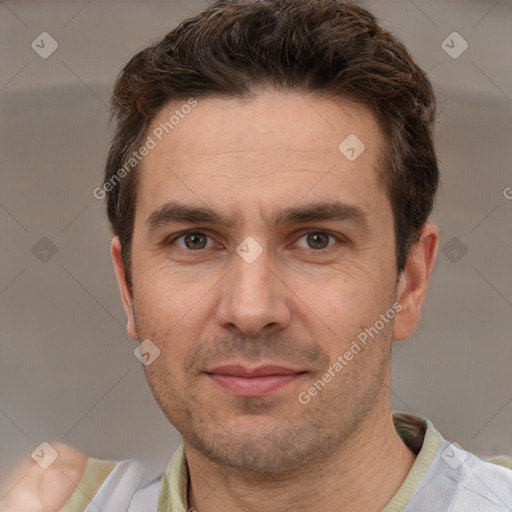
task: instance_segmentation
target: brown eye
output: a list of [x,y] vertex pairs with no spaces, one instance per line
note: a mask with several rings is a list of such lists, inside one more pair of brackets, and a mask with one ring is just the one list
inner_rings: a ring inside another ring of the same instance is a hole
[[205,247],[207,243],[207,236],[201,233],[190,233],[185,236],[184,240],[187,248],[192,249],[201,249]]
[[310,246],[315,249],[322,249],[328,246],[329,242],[329,236],[323,233],[312,233],[307,235],[307,241]]
[[[326,249],[336,243],[336,238],[332,235],[326,232],[315,231],[315,232],[306,233],[306,234],[299,238],[298,242],[297,242],[300,248],[309,249],[319,250]],[[300,241],[304,240],[305,243]]]
[[182,234],[173,239],[172,243],[183,249],[193,251],[211,247],[212,243],[209,236],[204,233],[195,231],[191,231]]

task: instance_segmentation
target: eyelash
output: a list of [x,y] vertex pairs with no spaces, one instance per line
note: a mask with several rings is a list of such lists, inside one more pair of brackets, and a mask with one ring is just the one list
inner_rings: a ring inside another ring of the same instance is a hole
[[[170,239],[164,242],[165,246],[173,245],[175,241],[188,235],[196,234],[205,235],[211,239],[212,238],[207,232],[193,229],[194,230],[188,230],[178,233]],[[342,237],[334,234],[328,231],[316,229],[317,230],[304,231],[295,243],[302,238],[308,235],[320,234],[324,234],[334,239],[338,242],[343,242],[347,241]],[[316,253],[314,254],[325,253],[329,249],[330,249],[337,244],[332,244],[325,248],[321,249],[309,249],[309,253]],[[197,250],[179,248],[190,253],[199,253],[203,251],[208,248],[199,249]]]

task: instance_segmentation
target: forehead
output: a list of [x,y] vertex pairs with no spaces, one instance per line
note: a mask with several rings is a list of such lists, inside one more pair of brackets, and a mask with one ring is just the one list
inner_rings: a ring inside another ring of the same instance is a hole
[[146,220],[151,213],[168,202],[179,200],[228,212],[242,221],[245,214],[266,218],[265,212],[275,213],[277,206],[290,206],[301,201],[307,202],[320,198],[327,201],[341,201],[370,210],[386,208],[387,199],[384,190],[378,186],[377,173],[382,171],[384,140],[374,117],[368,109],[355,103],[308,97],[293,93],[264,92],[248,99],[208,97],[190,101],[174,102],[163,107],[153,121],[147,133],[156,145],[143,160],[138,182],[136,221]]

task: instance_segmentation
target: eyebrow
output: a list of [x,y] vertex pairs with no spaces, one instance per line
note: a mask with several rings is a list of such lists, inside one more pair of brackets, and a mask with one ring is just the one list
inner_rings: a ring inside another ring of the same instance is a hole
[[[368,226],[367,214],[360,207],[336,201],[318,202],[297,206],[288,207],[273,213],[265,219],[270,228],[274,229],[282,225],[322,221],[343,221],[350,222],[363,228]],[[215,224],[229,226],[233,226],[240,215],[226,215],[206,206],[197,206],[171,201],[154,210],[146,220],[146,229],[152,231],[173,223],[208,224]]]

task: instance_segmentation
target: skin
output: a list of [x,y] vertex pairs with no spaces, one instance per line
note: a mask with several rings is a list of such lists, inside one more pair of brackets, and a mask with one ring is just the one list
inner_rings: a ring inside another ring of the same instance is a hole
[[[370,512],[382,510],[401,485],[416,458],[398,436],[392,424],[390,389],[390,354],[392,342],[407,339],[417,327],[438,247],[438,229],[428,222],[412,249],[406,269],[397,276],[392,212],[388,197],[377,179],[385,141],[372,114],[362,105],[266,90],[249,100],[204,98],[143,160],[137,197],[132,250],[132,287],[127,283],[118,238],[112,240],[112,256],[123,304],[128,318],[127,332],[135,340],[151,339],[161,353],[144,371],[157,401],[167,418],[182,433],[190,476],[188,506],[202,512],[279,511],[292,507],[308,510]],[[305,372],[292,382],[264,397],[237,397],[217,385],[205,371],[225,363],[240,363],[250,367],[275,363]],[[307,405],[298,400],[351,345],[358,335],[377,321],[396,301],[402,309]],[[306,220],[272,226],[269,219],[283,209],[336,200],[359,209],[366,220]],[[189,206],[208,207],[225,216],[232,216],[232,222],[171,222],[150,230],[147,222],[152,213],[173,200]],[[28,501],[9,502],[20,510],[43,511],[58,510],[73,490],[51,484],[55,503],[34,504],[42,485],[60,468],[32,471],[35,479],[31,487],[18,483],[17,496]],[[349,134],[356,134],[367,149],[352,163],[337,148]],[[264,251],[250,264],[235,251],[248,235],[254,238]],[[85,457],[70,450],[66,469],[74,468],[73,479],[77,483],[85,468]],[[172,103],[161,109],[148,133],[171,116],[181,104]],[[175,238],[186,228],[202,232],[198,239]],[[316,238],[308,233],[322,231]]]
[[0,512],[52,512],[60,510],[74,491],[82,476],[87,463],[87,458],[77,450],[61,443],[51,442],[52,447],[58,452],[58,457],[52,465],[45,469],[41,468],[30,456],[22,462],[13,473],[9,481],[0,483]]
[[[275,511],[298,504],[305,510],[381,511],[399,488],[416,458],[394,431],[391,413],[390,386],[390,343],[407,338],[417,327],[438,245],[438,230],[431,224],[425,225],[404,272],[397,276],[392,211],[386,192],[377,179],[385,140],[370,112],[362,105],[266,90],[247,100],[213,98],[199,99],[196,107],[145,157],[139,178],[132,248],[132,289],[126,281],[118,238],[113,239],[112,254],[131,338],[141,341],[149,338],[160,350],[160,356],[143,368],[156,399],[167,418],[182,434],[190,472],[189,505],[203,512],[246,510]],[[262,364],[279,364],[304,372],[294,381],[264,397],[239,397],[223,389],[205,371],[230,362],[252,367]],[[296,396],[310,387],[365,328],[373,325],[398,300],[402,311],[306,406]],[[353,219],[304,221],[273,226],[270,219],[284,208],[335,200],[359,209],[365,219],[364,224]],[[208,207],[232,221],[168,222],[151,227],[147,222],[151,215],[173,200],[189,206]],[[351,133],[363,141],[367,149],[352,163],[339,152],[338,145]],[[236,247],[248,236],[252,236],[264,251],[250,264],[237,254]],[[150,131],[169,118],[179,104],[166,105],[154,120]],[[185,229],[197,229],[199,238],[179,236]],[[315,238],[307,233],[316,229],[325,232]]]

